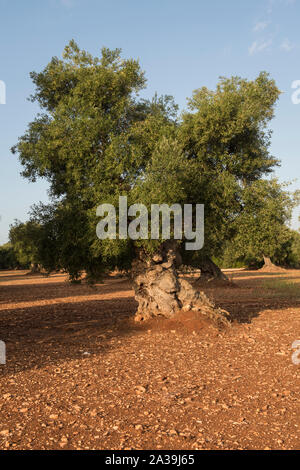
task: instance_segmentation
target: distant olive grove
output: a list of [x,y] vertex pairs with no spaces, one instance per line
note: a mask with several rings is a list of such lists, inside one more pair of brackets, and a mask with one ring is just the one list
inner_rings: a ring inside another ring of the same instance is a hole
[[[271,259],[274,264],[289,268],[293,268],[300,269],[300,233],[291,229],[287,229],[286,234],[287,236],[285,242],[275,247],[274,253]],[[259,253],[251,253],[250,249],[248,253],[240,255],[237,251],[237,247],[234,240],[233,241],[227,242],[224,248],[224,251],[222,256],[218,258],[213,258],[215,263],[222,268],[239,268],[243,267],[253,269],[257,269],[263,267],[263,261]]]
[[[30,269],[36,265],[44,269],[42,256],[39,258],[29,253],[25,256],[16,246],[9,242],[0,246],[0,270],[19,269]],[[263,265],[263,261],[259,255],[254,255],[250,253],[242,256],[236,252],[236,246],[234,241],[226,243],[222,257],[213,257],[213,261],[221,268],[239,268],[243,267],[248,268],[259,268]],[[288,230],[289,237],[285,243],[278,247],[272,259],[273,263],[290,268],[300,268],[300,233],[294,230]]]

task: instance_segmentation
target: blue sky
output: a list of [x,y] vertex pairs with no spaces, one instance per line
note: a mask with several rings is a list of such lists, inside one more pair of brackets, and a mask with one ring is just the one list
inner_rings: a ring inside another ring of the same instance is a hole
[[[25,0],[0,0],[0,79],[6,83],[6,105],[0,103],[0,244],[7,241],[9,225],[16,217],[25,221],[31,205],[39,201],[47,201],[47,186],[46,182],[29,183],[20,176],[21,169],[16,157],[11,155],[10,148],[24,132],[28,123],[38,111],[37,106],[26,100],[33,90],[29,74],[31,70],[40,71],[54,55],[60,56],[65,45],[74,37],[80,47],[96,55],[102,46],[122,48],[124,57],[138,58],[147,76],[148,86],[143,94],[148,97],[154,94],[172,94],[182,110],[193,90],[202,86],[214,88],[219,76],[237,75],[252,79],[262,70],[268,71],[275,80],[282,92],[276,111],[276,117],[271,126],[274,132],[271,152],[282,160],[282,167],[276,172],[281,180],[292,180],[300,176],[299,142],[300,106],[292,103],[292,82],[300,79],[300,34],[299,30],[300,0],[184,0]],[[297,209],[292,227],[298,227],[297,217],[300,213]],[[299,180],[292,187],[300,187]]]

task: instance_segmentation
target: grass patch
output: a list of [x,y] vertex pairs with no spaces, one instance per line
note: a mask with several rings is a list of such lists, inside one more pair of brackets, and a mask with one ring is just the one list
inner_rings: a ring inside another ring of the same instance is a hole
[[283,279],[267,279],[269,280],[264,280],[262,283],[262,287],[267,290],[273,295],[271,296],[288,297],[299,297],[300,299],[300,283],[296,282],[287,281]]

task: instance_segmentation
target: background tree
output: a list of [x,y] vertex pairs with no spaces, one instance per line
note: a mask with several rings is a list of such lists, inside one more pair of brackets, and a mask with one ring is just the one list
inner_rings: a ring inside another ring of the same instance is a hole
[[291,248],[289,252],[287,261],[290,266],[298,268],[300,267],[300,233],[292,229],[291,234]]
[[11,244],[12,243],[7,243],[1,246],[0,247],[0,269],[6,270],[7,269],[14,269],[18,267],[21,267],[16,258],[15,253]]
[[30,267],[32,272],[37,272],[40,270],[39,245],[40,236],[41,228],[37,223],[30,221],[23,223],[17,220],[10,228],[9,237],[15,256],[17,260],[20,265],[26,267]]
[[233,240],[232,246],[236,259],[244,260],[247,265],[253,265],[264,262],[266,269],[272,267],[272,260],[286,264],[291,251],[293,235],[288,225],[291,220],[293,208],[300,202],[299,191],[291,193],[286,190],[286,185],[279,184],[277,179],[270,180],[259,180],[247,186],[243,193],[243,201],[244,207],[242,212],[235,222],[236,228],[236,235]]

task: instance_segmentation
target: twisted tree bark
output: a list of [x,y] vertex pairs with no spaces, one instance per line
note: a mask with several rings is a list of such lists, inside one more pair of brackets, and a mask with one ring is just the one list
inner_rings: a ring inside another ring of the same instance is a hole
[[178,277],[177,269],[180,259],[177,242],[169,241],[163,244],[158,252],[150,258],[146,257],[144,252],[139,252],[138,258],[133,262],[132,269],[132,274],[135,292],[135,297],[138,303],[138,309],[134,320],[139,321],[146,320],[160,315],[169,318],[173,317],[180,310],[200,312],[212,320],[220,326],[229,325],[229,314],[221,309],[215,307],[213,303],[206,296],[203,292],[199,292],[187,281]]

